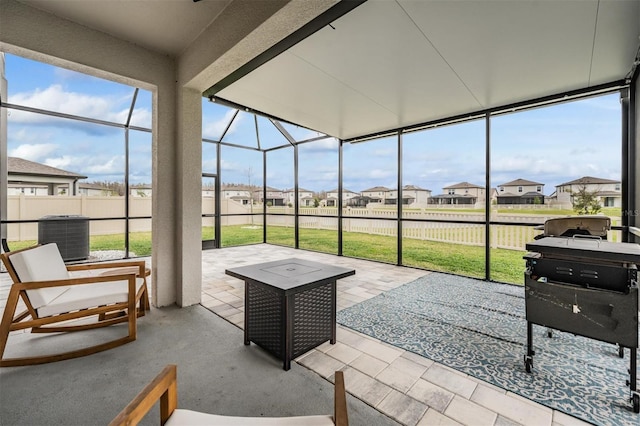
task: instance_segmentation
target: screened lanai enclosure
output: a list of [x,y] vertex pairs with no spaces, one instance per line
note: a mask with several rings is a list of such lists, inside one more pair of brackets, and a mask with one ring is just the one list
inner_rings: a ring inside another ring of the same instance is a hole
[[[198,35],[185,36],[180,47],[160,33],[154,39],[108,25],[113,18],[135,25],[136,10],[75,9],[65,2],[3,1],[4,16],[21,16],[32,7],[41,14],[53,14],[176,58],[179,90],[188,90],[168,106],[180,124],[165,133],[160,85],[135,71],[119,79],[117,69],[94,73],[99,58],[78,65],[71,53],[60,60],[23,34],[13,21],[3,20],[2,45],[7,85],[0,99],[5,120],[2,158],[20,158],[81,176],[76,192],[38,194],[35,181],[53,177],[26,178],[2,161],[2,237],[14,248],[37,242],[37,231],[45,216],[81,215],[90,222],[90,252],[109,252],[112,257],[156,256],[160,246],[176,262],[196,263],[193,250],[266,243],[445,272],[489,280],[521,284],[525,244],[535,238],[548,218],[589,213],[612,217],[611,241],[634,241],[627,228],[636,224],[637,199],[638,48],[640,44],[640,3],[635,1],[521,2],[374,1],[262,2],[265,24],[231,42],[226,53],[192,42]],[[71,69],[105,88],[94,94],[91,84],[72,86],[19,81],[22,68],[38,63],[61,75]],[[174,13],[211,14],[199,24],[233,23],[235,7],[242,8],[243,2],[198,2],[175,8]],[[77,107],[108,93],[119,96],[120,106],[108,109]],[[43,102],[48,95],[68,102]],[[290,19],[290,25],[280,25],[275,17]],[[252,39],[264,43],[252,50]]]

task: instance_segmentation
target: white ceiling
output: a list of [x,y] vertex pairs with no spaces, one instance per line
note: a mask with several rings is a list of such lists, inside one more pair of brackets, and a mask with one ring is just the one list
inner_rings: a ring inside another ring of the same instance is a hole
[[640,41],[640,0],[510,0],[427,0],[370,0],[250,73],[218,92],[216,96],[339,138],[347,139],[411,125],[622,80],[631,69]]
[[120,39],[129,41],[150,50],[169,55],[176,56],[183,52],[224,9],[232,0],[204,0],[197,2],[190,0],[18,0],[22,3],[45,11],[60,17],[108,34]]

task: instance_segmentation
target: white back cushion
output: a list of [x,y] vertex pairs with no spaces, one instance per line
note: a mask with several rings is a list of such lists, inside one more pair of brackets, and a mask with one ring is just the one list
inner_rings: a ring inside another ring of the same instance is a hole
[[[46,281],[65,279],[69,278],[69,274],[59,251],[56,243],[51,243],[9,255],[9,259],[21,282]],[[35,309],[47,304],[66,291],[67,287],[53,287],[34,290],[28,290],[27,293],[32,304]]]

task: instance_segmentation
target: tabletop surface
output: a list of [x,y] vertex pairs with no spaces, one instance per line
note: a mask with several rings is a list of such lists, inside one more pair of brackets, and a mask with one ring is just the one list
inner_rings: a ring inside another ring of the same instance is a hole
[[226,269],[225,273],[240,279],[251,280],[259,282],[284,290],[292,289],[293,288],[322,281],[334,280],[355,274],[355,270],[351,268],[347,268],[295,258],[290,258],[281,260]]

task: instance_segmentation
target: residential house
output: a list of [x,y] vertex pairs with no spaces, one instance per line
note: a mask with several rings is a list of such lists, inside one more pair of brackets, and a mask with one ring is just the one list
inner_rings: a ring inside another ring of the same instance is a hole
[[577,179],[556,185],[555,197],[556,201],[561,204],[573,204],[573,195],[581,190],[585,190],[589,192],[595,193],[603,207],[621,207],[622,203],[621,185],[621,181],[588,176]]
[[260,203],[272,206],[285,206],[285,197],[283,191],[278,189],[267,186],[266,189],[266,203],[264,197],[264,191],[260,190],[254,191],[254,199],[258,200]]
[[[402,189],[402,205],[423,204],[427,204],[432,191],[427,189],[424,189],[414,185],[405,185]],[[394,189],[389,191],[387,198],[385,200],[385,204],[397,204],[397,199],[398,197],[397,190]]]
[[78,181],[88,177],[79,174],[50,166],[16,157],[7,157],[8,169],[8,195],[18,195],[22,194],[31,196],[40,195],[79,195]]
[[[247,186],[240,185],[226,185],[221,188],[221,199],[230,199],[235,201],[243,205],[248,205],[252,203],[252,193],[256,188]],[[203,196],[204,194],[204,188],[203,189]]]
[[[335,190],[327,191],[326,196],[325,205],[328,207],[337,207],[338,203],[339,195],[338,189],[333,189]],[[343,188],[342,195],[343,205],[349,205],[349,200],[353,199],[359,196],[359,194],[350,190]]]
[[[302,188],[298,188],[299,205],[303,207],[314,207],[314,192]],[[295,188],[290,188],[292,189],[287,189],[283,192],[286,204],[293,206],[295,205]]]
[[520,178],[503,184],[498,186],[497,204],[501,205],[510,204],[544,204],[544,184]]
[[370,203],[378,203],[383,204],[385,203],[385,199],[389,197],[390,189],[386,187],[382,186],[377,186],[361,191],[360,193],[361,197],[368,199]]
[[474,205],[477,203],[482,203],[486,200],[485,188],[468,182],[461,182],[456,184],[444,187],[443,188],[443,194],[432,196],[429,200],[429,204],[448,205]]

